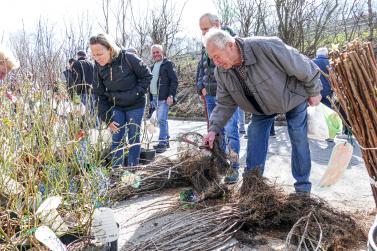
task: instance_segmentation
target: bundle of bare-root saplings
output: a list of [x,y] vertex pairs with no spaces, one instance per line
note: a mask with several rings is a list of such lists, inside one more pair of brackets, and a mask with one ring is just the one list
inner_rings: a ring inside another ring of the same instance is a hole
[[[125,250],[212,250],[237,242],[228,242],[231,238],[236,238],[242,243],[253,246],[267,240],[263,240],[259,237],[274,230],[285,238],[286,250],[348,250],[365,244],[366,235],[362,229],[350,215],[332,208],[325,201],[313,196],[297,194],[286,194],[276,184],[272,184],[265,178],[254,172],[249,172],[244,178],[240,191],[234,189],[228,197],[228,202],[219,201],[218,205],[210,206],[200,210],[187,211],[178,218],[171,218],[151,231],[150,235],[139,242],[129,244]],[[155,221],[154,216],[149,221]]]
[[170,158],[161,158],[147,165],[143,165],[118,169],[113,173],[114,185],[109,192],[110,198],[115,201],[126,199],[136,195],[140,195],[157,191],[161,189],[192,186],[194,191],[197,195],[196,203],[206,199],[212,199],[222,197],[226,194],[227,188],[220,181],[220,174],[225,172],[229,166],[226,158],[216,143],[214,149],[210,149],[200,148],[203,136],[195,132],[191,132],[180,135],[177,139],[180,143],[176,156],[170,156]]
[[339,101],[339,103],[345,114],[343,118],[347,125],[352,131],[360,146],[362,153],[370,178],[374,198],[377,205],[377,190],[376,186],[377,168],[377,91],[376,87],[377,83],[377,66],[372,44],[370,43],[362,43],[358,41],[354,41],[346,46],[343,51],[333,51],[330,55],[332,63],[329,72],[329,79]]

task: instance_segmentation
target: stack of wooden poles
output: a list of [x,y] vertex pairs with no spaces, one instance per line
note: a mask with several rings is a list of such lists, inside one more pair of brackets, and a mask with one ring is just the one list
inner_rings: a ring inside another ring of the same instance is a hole
[[352,132],[360,146],[362,153],[369,175],[374,198],[377,206],[377,66],[373,46],[370,42],[364,43],[359,41],[355,41],[348,44],[343,51],[331,51],[330,56],[331,62],[329,72],[329,79],[338,99],[340,107],[343,111],[343,120]]

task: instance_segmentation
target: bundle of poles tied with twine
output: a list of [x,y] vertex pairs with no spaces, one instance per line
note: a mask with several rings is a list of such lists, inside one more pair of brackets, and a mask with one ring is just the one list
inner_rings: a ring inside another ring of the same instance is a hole
[[363,158],[369,174],[371,186],[375,202],[377,204],[377,133],[377,66],[372,44],[370,42],[363,43],[357,40],[346,45],[343,51],[332,51],[330,54],[331,62],[329,70],[329,77],[332,87],[335,92],[342,110],[344,111],[343,116],[343,120],[348,128],[351,129],[361,148]]

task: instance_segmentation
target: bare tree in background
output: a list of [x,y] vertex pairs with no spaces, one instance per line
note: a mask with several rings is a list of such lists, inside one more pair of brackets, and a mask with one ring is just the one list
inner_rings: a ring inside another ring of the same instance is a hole
[[267,5],[266,1],[262,0],[236,0],[234,5],[235,17],[240,27],[240,36],[246,37],[252,35],[267,35],[267,27],[266,23],[267,17]]
[[177,4],[173,4],[173,0],[161,0],[161,4],[152,10],[150,16],[150,35],[151,39],[154,44],[161,44],[163,47],[165,52],[168,54],[170,50],[173,47],[177,33],[180,31],[182,14],[186,4],[185,1],[181,8],[178,8]]
[[130,23],[130,18],[128,18],[130,14],[130,10],[131,0],[122,0],[118,2],[118,4],[116,16],[116,36],[117,43],[123,46],[128,46],[133,41],[129,41],[130,37],[127,30],[127,23]]
[[308,6],[304,6],[305,0],[275,0],[277,18],[278,22],[278,27],[279,37],[286,43],[294,47],[298,48],[302,44],[303,38],[304,15],[304,8]]
[[[329,35],[326,31],[328,28],[331,20],[333,20],[333,15],[338,7],[338,0],[323,0],[316,5],[314,5],[313,9],[309,14],[310,19],[307,25],[307,29],[305,30],[304,37],[304,45],[305,46],[301,47],[303,52],[308,55],[314,55],[317,48],[320,43],[325,37]],[[316,0],[313,4],[317,3]]]
[[68,24],[65,24],[65,28],[64,49],[65,57],[67,60],[72,57],[76,54],[78,50],[88,50],[88,40],[92,33],[92,23],[90,17],[88,13],[84,14],[78,15],[74,24],[72,21]]
[[325,35],[325,30],[334,12],[338,6],[338,0],[320,0],[322,1],[314,0],[275,0],[276,11],[278,27],[278,35],[284,42],[296,48],[306,54],[313,54],[320,41]]
[[100,26],[104,31],[105,33],[109,34],[110,30],[109,24],[110,18],[110,6],[111,0],[101,0],[102,10],[104,20],[104,24],[103,25],[101,21],[99,24]]
[[374,38],[374,29],[375,29],[377,25],[377,21],[375,21],[375,16],[376,14],[374,10],[373,12],[372,0],[368,0],[368,18],[369,34],[368,38],[371,42]]
[[364,14],[365,2],[364,0],[343,0],[340,5],[340,7],[336,15],[336,19],[334,22],[332,27],[330,27],[330,32],[335,33],[335,38],[334,43],[344,42],[338,40],[338,34],[340,34],[339,38],[342,39],[344,38],[345,41],[349,41],[353,40],[360,31],[360,26],[363,19]]
[[146,11],[146,16],[144,17],[143,18],[140,14],[136,16],[133,8],[131,12],[132,14],[132,19],[133,29],[136,34],[137,39],[133,42],[135,42],[135,46],[134,46],[138,51],[140,56],[143,57],[148,57],[149,48],[147,48],[147,44],[149,40],[149,33],[150,27],[149,29],[150,24],[148,19],[149,15],[148,8]]
[[57,79],[64,63],[62,59],[62,53],[63,43],[59,42],[54,31],[54,26],[49,24],[48,22],[40,19],[34,32],[27,32],[24,28],[23,30],[11,35],[10,40],[11,48],[22,66],[20,70],[22,77],[32,74],[35,81],[38,81],[43,88],[51,88]]
[[27,33],[23,23],[23,29],[18,32],[10,35],[10,44],[14,54],[20,62],[22,67],[18,70],[21,75],[21,78],[25,78],[27,74],[32,74],[34,82],[35,81],[37,70],[37,66],[35,61],[34,63],[35,57],[34,46],[32,40],[31,34]]
[[218,14],[222,24],[231,26],[234,24],[235,18],[235,11],[234,0],[213,0],[214,3],[217,9]]

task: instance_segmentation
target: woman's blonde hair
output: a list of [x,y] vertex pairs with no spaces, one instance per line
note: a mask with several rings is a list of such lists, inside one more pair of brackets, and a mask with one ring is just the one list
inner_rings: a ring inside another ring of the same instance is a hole
[[100,33],[99,35],[93,36],[89,39],[89,43],[90,45],[99,44],[105,47],[111,51],[111,58],[113,59],[119,56],[121,49],[109,35],[104,33]]
[[0,65],[4,65],[6,66],[8,70],[13,70],[18,68],[19,67],[19,63],[11,54],[6,52],[5,50],[0,48]]

